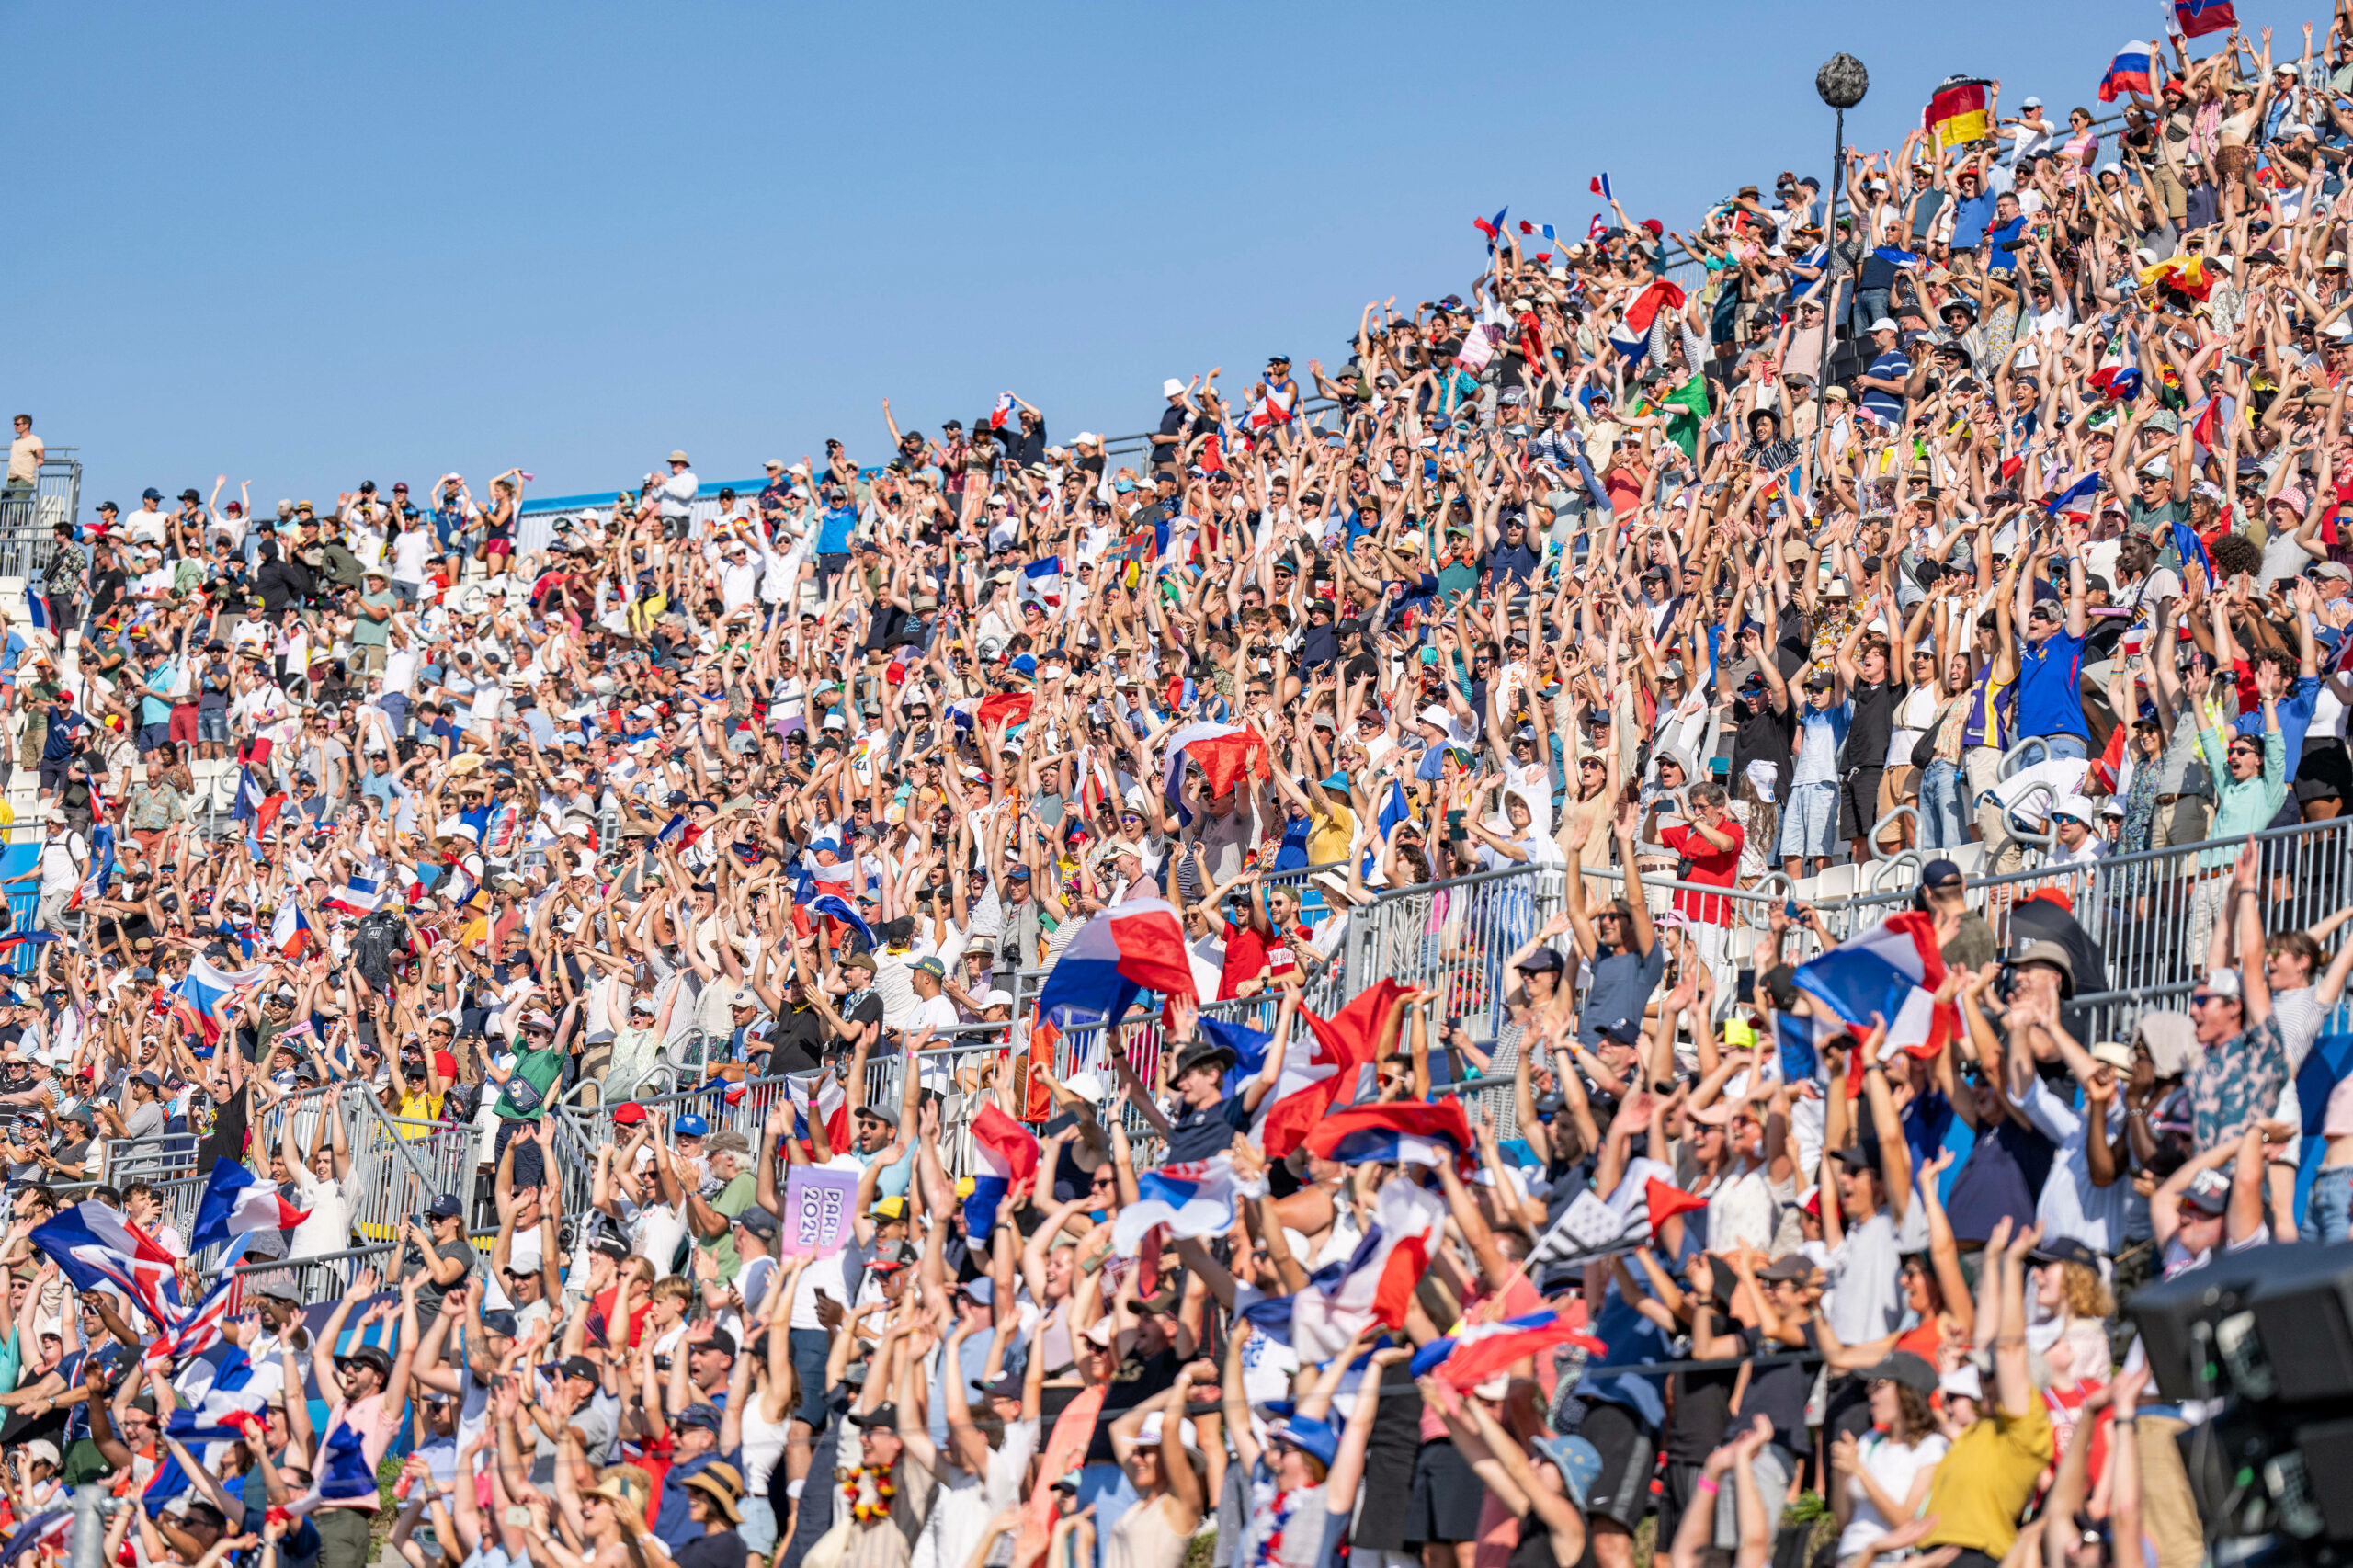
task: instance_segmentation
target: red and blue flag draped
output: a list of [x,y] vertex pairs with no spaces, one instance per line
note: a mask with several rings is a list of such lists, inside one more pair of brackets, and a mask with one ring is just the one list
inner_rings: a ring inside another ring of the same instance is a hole
[[1065,1028],[1122,1017],[1141,993],[1149,990],[1169,996],[1195,995],[1196,988],[1180,923],[1174,907],[1160,900],[1132,899],[1092,918],[1071,942],[1051,971],[1039,998],[1040,1017]]

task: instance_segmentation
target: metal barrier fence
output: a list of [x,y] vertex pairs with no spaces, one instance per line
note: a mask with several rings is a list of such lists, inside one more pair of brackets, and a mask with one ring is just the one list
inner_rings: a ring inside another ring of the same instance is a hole
[[347,1288],[355,1269],[370,1266],[382,1272],[394,1250],[393,1244],[387,1243],[301,1257],[256,1260],[237,1265],[236,1271],[243,1278],[249,1304],[262,1287],[290,1278],[301,1301],[308,1303],[336,1301]]
[[0,576],[37,580],[54,552],[54,529],[58,524],[76,524],[81,472],[77,447],[48,447],[32,490],[0,490]]

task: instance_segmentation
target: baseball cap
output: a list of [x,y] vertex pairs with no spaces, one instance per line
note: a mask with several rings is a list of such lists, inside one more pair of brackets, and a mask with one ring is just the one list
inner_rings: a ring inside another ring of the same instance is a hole
[[689,1113],[676,1118],[674,1123],[674,1134],[677,1137],[705,1138],[709,1133],[709,1125],[703,1117]]
[[2227,1212],[2231,1192],[2232,1181],[2218,1170],[2208,1168],[2196,1173],[2180,1196],[2182,1205],[2210,1218],[2220,1218]]

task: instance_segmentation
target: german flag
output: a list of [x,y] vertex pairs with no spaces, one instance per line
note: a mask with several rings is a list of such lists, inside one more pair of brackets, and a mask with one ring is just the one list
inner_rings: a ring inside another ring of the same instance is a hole
[[1989,80],[1955,75],[1945,80],[1934,93],[1923,117],[1923,127],[1940,149],[1981,140],[1989,135]]

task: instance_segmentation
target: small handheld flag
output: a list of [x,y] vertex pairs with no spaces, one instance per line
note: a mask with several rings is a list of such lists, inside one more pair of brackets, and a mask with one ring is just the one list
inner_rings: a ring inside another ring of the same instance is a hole
[[1603,173],[1593,177],[1589,183],[1589,192],[1599,196],[1606,201],[1615,201],[1609,175]]

